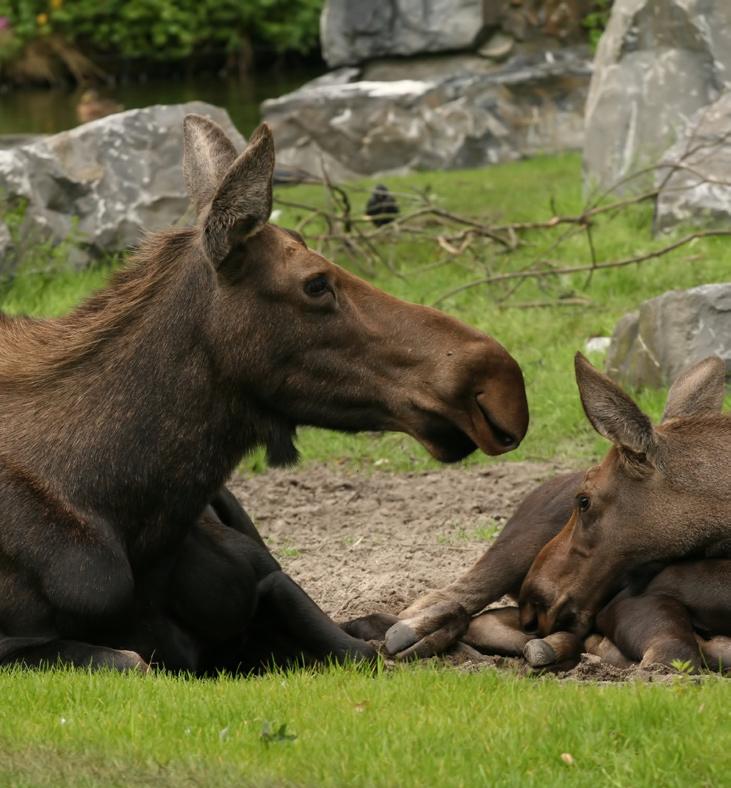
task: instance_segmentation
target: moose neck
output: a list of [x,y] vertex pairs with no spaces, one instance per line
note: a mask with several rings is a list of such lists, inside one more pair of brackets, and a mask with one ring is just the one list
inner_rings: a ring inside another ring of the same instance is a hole
[[[0,420],[3,432],[13,436],[13,455],[60,489],[78,509],[97,511],[114,516],[133,540],[139,530],[150,527],[160,532],[155,540],[158,548],[169,530],[194,520],[243,455],[278,428],[275,419],[239,393],[240,386],[222,376],[216,364],[216,349],[208,343],[207,323],[216,292],[214,272],[207,264],[191,255],[176,234],[164,238],[164,248],[115,279],[109,288],[60,321],[27,322],[25,353],[35,360],[36,381],[31,376],[12,392],[3,388],[0,376],[0,399],[5,401],[21,428],[13,430],[10,417]],[[37,419],[19,418],[30,402]]]

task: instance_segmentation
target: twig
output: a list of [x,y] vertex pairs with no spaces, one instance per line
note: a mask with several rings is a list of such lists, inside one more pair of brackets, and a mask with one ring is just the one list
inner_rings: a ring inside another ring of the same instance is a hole
[[[452,296],[469,289],[482,285],[511,280],[532,278],[537,279],[552,276],[572,274],[592,270],[601,270],[611,268],[617,268],[644,262],[664,255],[699,238],[719,236],[731,236],[731,229],[727,230],[718,229],[699,231],[687,235],[675,242],[659,249],[643,254],[618,260],[599,262],[594,265],[578,265],[552,268],[548,270],[533,270],[509,272],[498,274],[465,284],[451,290],[439,297],[433,304],[435,306]],[[543,261],[551,265],[556,265],[556,261]]]

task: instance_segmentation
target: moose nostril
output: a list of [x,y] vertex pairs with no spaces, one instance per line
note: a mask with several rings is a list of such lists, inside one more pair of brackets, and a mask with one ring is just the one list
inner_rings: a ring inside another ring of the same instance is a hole
[[498,440],[503,446],[511,448],[516,447],[518,443],[517,439],[512,436],[508,433],[500,431],[501,432],[496,431],[496,433]]
[[523,631],[527,634],[538,634],[538,623],[537,616],[533,615],[530,619],[525,622],[522,627]]
[[497,442],[507,449],[511,449],[517,447],[521,441],[515,436],[498,425],[486,407],[481,403],[479,398],[482,392],[477,395],[477,401],[482,413],[492,432]]
[[520,606],[520,612],[519,616],[521,627],[526,634],[536,634],[538,631],[538,615],[536,606],[529,602],[522,602]]

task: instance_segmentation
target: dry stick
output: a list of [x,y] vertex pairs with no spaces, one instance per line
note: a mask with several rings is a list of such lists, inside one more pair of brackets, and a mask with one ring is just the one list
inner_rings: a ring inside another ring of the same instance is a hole
[[584,283],[584,289],[588,288],[592,280],[593,274],[596,269],[597,259],[592,234],[591,223],[587,223],[585,226],[587,240],[591,257],[591,268]]
[[[459,293],[477,286],[510,280],[531,278],[540,279],[545,277],[578,273],[591,270],[598,270],[610,268],[617,268],[644,262],[664,255],[699,238],[719,236],[731,236],[731,229],[729,230],[712,230],[698,231],[685,236],[673,243],[654,251],[619,260],[600,262],[595,265],[580,265],[552,268],[548,270],[534,270],[511,272],[500,274],[474,281],[453,289],[439,297],[432,305],[435,306],[450,297]],[[556,262],[548,261],[542,262],[556,266]]]
[[500,309],[523,309],[538,308],[561,307],[585,307],[593,305],[593,300],[578,297],[574,298],[557,299],[548,301],[539,301],[516,303],[509,303],[507,304],[498,302],[496,306]]

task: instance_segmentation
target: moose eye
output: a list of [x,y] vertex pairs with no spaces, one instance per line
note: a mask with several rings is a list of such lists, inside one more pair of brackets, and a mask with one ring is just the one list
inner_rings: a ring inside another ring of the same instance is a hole
[[307,296],[312,297],[317,297],[323,295],[331,290],[329,282],[326,276],[322,275],[318,275],[304,283],[304,291]]
[[584,512],[590,508],[591,502],[590,498],[586,495],[578,495],[576,501],[577,499],[577,504],[579,511]]

